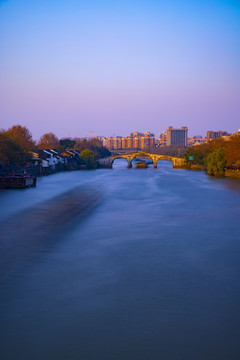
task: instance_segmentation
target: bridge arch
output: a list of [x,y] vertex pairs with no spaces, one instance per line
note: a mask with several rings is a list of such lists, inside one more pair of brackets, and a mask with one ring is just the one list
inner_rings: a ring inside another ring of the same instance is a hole
[[143,160],[147,158],[148,159],[152,161],[153,161],[153,160],[150,154],[145,153],[141,152],[134,154],[133,155],[131,159],[131,163],[132,163],[134,159],[143,159]]
[[173,159],[165,157],[161,158],[159,158],[156,160],[156,164],[158,164],[159,161],[166,161],[171,162],[173,167],[174,167],[174,164]]
[[123,159],[127,162],[127,166],[128,168],[132,167],[132,161],[128,161],[130,160],[122,155],[118,155],[120,156],[114,156],[112,162],[112,167],[113,165],[115,160],[119,159]]

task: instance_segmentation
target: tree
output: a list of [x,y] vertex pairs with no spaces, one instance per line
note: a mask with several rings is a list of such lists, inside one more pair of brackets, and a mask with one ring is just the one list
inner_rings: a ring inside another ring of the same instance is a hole
[[225,150],[226,166],[229,168],[240,168],[240,135],[233,135],[227,142],[226,140]]
[[17,163],[21,161],[22,155],[22,150],[20,146],[15,142],[3,131],[1,131],[0,134],[0,162],[7,163]]
[[76,143],[76,141],[71,139],[61,139],[60,142],[59,141],[62,150],[69,149],[75,148],[74,147]]
[[205,165],[207,169],[207,173],[210,175],[222,175],[224,172],[226,161],[223,148],[220,148],[216,149],[206,157],[205,164]]
[[109,156],[111,155],[110,151],[107,148],[103,147],[102,142],[98,139],[86,140],[88,139],[85,139],[81,140],[77,138],[75,139],[76,143],[73,149],[80,151],[87,149],[91,150],[95,155],[97,159]]
[[94,153],[90,150],[88,149],[86,149],[81,151],[80,156],[86,165],[88,169],[96,168],[97,166],[96,157]]
[[50,132],[51,133],[47,133],[42,136],[39,141],[38,146],[39,149],[53,149],[58,147],[59,145],[59,140],[56,136],[56,135]]
[[89,149],[91,147],[89,141],[85,139],[82,140],[78,138],[73,139],[77,142],[76,143],[74,147],[74,149],[81,152],[82,150]]
[[[204,161],[204,156],[200,149],[196,149],[196,147],[192,147],[188,149],[184,156],[185,158],[186,164],[189,164],[190,162],[194,164],[201,165],[203,165]],[[189,160],[189,156],[192,156],[193,158],[193,160]]]
[[34,150],[34,149],[36,145],[33,139],[32,140],[32,135],[28,129],[27,128],[20,125],[14,125],[6,131],[6,135],[13,141],[20,146],[21,149],[26,152]]

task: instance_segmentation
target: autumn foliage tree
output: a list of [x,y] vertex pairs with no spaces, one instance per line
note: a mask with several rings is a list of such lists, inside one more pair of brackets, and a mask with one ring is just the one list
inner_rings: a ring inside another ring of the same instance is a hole
[[33,140],[31,132],[29,131],[27,127],[19,125],[14,125],[5,132],[6,135],[14,142],[25,152],[34,150],[34,149],[36,145],[34,140]]
[[21,147],[8,136],[5,131],[0,131],[0,162],[5,163],[19,163],[21,160],[22,155],[22,151]]
[[185,155],[186,163],[190,162],[189,161],[189,156],[193,156],[193,163],[200,164],[204,163],[207,170],[209,174],[218,174],[223,172],[227,169],[240,169],[240,135],[232,135],[229,140],[222,139],[224,138],[211,140],[204,144],[190,147]]
[[51,149],[58,148],[59,146],[59,140],[56,136],[56,135],[50,132],[43,135],[40,139],[38,145],[38,149]]
[[14,164],[23,165],[32,157],[32,150],[34,150],[36,145],[28,128],[20,125],[15,125],[5,131],[6,130],[1,130],[0,143],[0,161],[6,163],[10,163]]
[[236,135],[238,136],[232,136],[226,143],[224,149],[225,150],[226,166],[228,168],[240,168],[240,135]]

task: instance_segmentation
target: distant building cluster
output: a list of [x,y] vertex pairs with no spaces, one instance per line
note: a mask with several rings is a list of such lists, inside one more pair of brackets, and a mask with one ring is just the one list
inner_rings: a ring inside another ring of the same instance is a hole
[[231,135],[225,131],[207,131],[207,140],[210,140],[224,137],[228,137]]
[[[158,138],[155,138],[155,134],[148,131],[144,133],[135,131],[136,132],[131,133],[126,137],[119,136],[111,137],[103,137],[99,138],[102,142],[104,146],[111,150],[132,149],[141,150],[147,148],[155,148],[165,146],[196,146],[204,143],[213,139],[222,138],[227,139],[234,134],[230,134],[225,131],[208,131],[205,137],[200,135],[196,135],[191,138],[188,138],[188,128],[185,126],[178,128],[174,128],[170,125],[165,131],[159,134]],[[240,128],[239,130],[236,134],[240,134]]]
[[101,138],[103,145],[104,146],[111,150],[116,149],[137,149],[141,150],[147,148],[152,148],[159,147],[167,145],[170,146],[170,145],[187,146],[187,140],[188,142],[187,134],[188,130],[187,127],[182,127],[179,129],[174,129],[173,127],[169,127],[165,132],[159,134],[159,138],[157,140],[154,134],[148,131],[144,133],[139,132],[135,131],[135,132],[129,134],[129,136],[125,137],[118,136],[114,137],[105,137]]
[[101,138],[103,145],[109,149],[135,149],[154,148],[155,146],[155,136],[154,134],[149,132],[143,133],[135,131],[135,132],[129,134],[129,136],[125,137],[118,136],[116,137],[107,137]]
[[200,145],[206,142],[207,141],[207,137],[204,137],[200,135],[196,135],[191,138],[188,138],[188,146],[195,146]]

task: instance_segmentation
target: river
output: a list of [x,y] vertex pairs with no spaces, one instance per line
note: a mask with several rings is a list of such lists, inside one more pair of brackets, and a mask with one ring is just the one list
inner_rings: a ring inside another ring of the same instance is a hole
[[125,160],[115,160],[113,169],[101,169],[93,171],[80,171],[61,173],[39,179],[36,188],[18,191],[10,190],[0,190],[1,224],[5,223],[10,218],[16,218],[27,209],[71,189],[77,185],[90,186],[102,192],[102,199],[88,214],[55,239],[31,246],[24,260],[20,262],[0,281],[0,359],[5,360],[158,360],[236,360],[240,358],[240,260],[240,181],[212,178],[200,171],[172,169],[172,163],[165,161],[158,161],[158,169],[127,169]]

